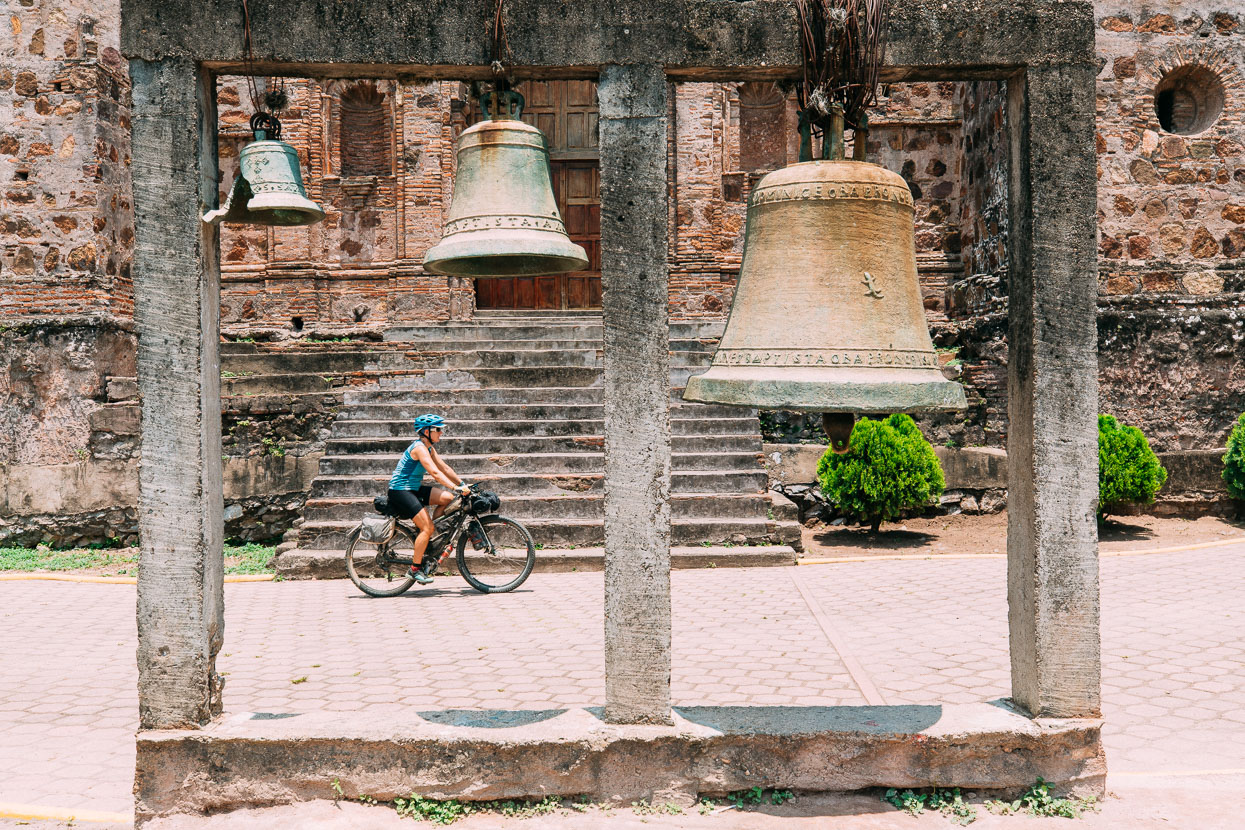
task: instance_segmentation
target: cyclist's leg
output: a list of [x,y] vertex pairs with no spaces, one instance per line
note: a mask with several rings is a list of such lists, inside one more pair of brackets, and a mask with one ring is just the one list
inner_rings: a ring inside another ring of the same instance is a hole
[[[450,504],[454,497],[452,492],[438,485],[433,485],[427,488],[428,492],[426,498],[426,503],[431,507],[435,508],[433,515],[433,519],[439,518],[444,512],[446,507]],[[420,495],[421,499],[426,497],[423,491],[426,488],[421,488]]]
[[[418,532],[414,540],[413,562],[414,567],[418,567],[433,531],[433,526],[424,502],[420,499],[421,491],[398,490],[389,489],[388,494],[391,512],[400,519],[413,520]],[[421,522],[421,516],[426,522],[427,530]]]
[[412,559],[415,568],[419,568],[434,531],[433,520],[427,508],[422,508],[413,518],[413,522],[418,530],[418,535],[414,538]]

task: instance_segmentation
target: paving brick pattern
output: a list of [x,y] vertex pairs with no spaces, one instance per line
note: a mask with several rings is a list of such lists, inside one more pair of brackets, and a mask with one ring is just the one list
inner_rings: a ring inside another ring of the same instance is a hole
[[[464,708],[543,709],[603,703],[600,573],[534,575],[522,590],[509,595],[479,596],[454,577],[393,600],[366,599],[346,581],[228,585],[226,591],[225,700],[229,711],[280,712],[384,710],[395,712]],[[866,703],[866,686],[887,704],[977,701],[1005,696],[1008,688],[1005,562],[992,559],[868,562],[798,568],[675,571],[673,698],[676,705],[826,705]],[[1223,770],[1245,768],[1245,613],[1238,602],[1245,584],[1239,565],[1245,545],[1103,560],[1104,693],[1109,761],[1113,772]],[[0,586],[0,801],[113,811],[128,811],[136,710],[134,589],[115,585],[12,582]],[[831,643],[841,645],[854,673]]]

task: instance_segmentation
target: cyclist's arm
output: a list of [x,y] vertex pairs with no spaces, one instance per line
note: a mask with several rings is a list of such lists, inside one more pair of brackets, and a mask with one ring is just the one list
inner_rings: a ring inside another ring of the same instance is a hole
[[444,475],[458,485],[462,485],[463,481],[450,467],[446,461],[441,457],[435,448],[428,448],[433,461],[440,469]]
[[423,466],[426,472],[440,485],[451,490],[456,489],[457,483],[444,473],[427,447],[421,442],[414,446],[414,456]]

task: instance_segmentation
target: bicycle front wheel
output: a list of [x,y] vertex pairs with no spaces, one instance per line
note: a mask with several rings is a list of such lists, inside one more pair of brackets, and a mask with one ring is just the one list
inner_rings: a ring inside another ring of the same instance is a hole
[[346,568],[350,579],[362,592],[375,597],[393,597],[404,593],[415,583],[409,573],[414,541],[407,529],[398,524],[392,538],[384,546],[361,540],[359,527],[350,535],[346,555]]
[[[535,548],[529,532],[516,521],[494,515],[486,515],[468,525],[467,531],[476,530],[475,534],[465,532],[460,536],[457,547],[457,565],[464,579],[475,589],[484,593],[501,593],[513,590],[523,583],[531,573],[535,562]],[[479,546],[469,540],[470,535],[477,535]]]

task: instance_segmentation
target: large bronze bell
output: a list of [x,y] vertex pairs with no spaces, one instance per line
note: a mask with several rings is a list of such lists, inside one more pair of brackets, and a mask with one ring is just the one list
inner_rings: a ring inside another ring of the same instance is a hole
[[585,269],[589,261],[584,248],[570,241],[553,193],[546,139],[538,129],[519,120],[524,99],[515,91],[486,92],[480,102],[493,116],[463,131],[457,146],[458,165],[451,205],[442,240],[427,252],[423,267],[434,273],[464,277],[502,277],[548,275]]
[[962,386],[943,378],[927,327],[915,263],[913,198],[902,177],[870,162],[840,159],[801,162],[766,175],[758,182],[749,199],[741,273],[728,321],[709,371],[688,380],[684,400],[758,408],[845,414],[825,421],[835,449],[844,450],[854,414],[965,409],[966,401]]
[[307,198],[296,150],[290,145],[280,140],[280,125],[275,117],[264,113],[258,113],[250,120],[255,140],[245,146],[239,156],[240,171],[222,207],[205,214],[202,220],[211,224],[236,223],[272,226],[296,226],[313,224],[325,219],[325,213],[316,203]]

